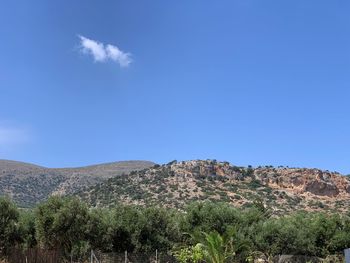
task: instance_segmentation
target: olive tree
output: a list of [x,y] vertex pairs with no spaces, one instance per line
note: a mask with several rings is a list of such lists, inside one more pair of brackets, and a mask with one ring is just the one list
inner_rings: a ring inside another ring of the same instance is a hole
[[13,246],[19,241],[18,228],[19,212],[17,208],[13,202],[6,198],[0,198],[0,254],[6,254],[9,248]]

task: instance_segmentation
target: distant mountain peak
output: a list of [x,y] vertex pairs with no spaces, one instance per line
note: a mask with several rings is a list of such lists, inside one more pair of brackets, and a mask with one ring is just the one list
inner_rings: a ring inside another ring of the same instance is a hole
[[85,187],[95,185],[114,176],[119,176],[123,174],[127,174],[133,171],[148,168],[154,165],[154,162],[144,161],[124,161],[100,164],[83,167],[71,168],[48,168],[22,162],[7,160],[0,160],[0,195],[4,195],[12,197],[20,206],[32,206],[47,199],[50,195],[57,194],[65,195],[66,194],[71,194]]

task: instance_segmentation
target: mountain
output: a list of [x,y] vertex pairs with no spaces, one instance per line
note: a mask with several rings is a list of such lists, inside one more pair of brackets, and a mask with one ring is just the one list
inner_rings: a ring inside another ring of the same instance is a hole
[[207,200],[228,202],[235,206],[248,206],[257,201],[271,208],[274,213],[280,214],[296,210],[347,212],[350,204],[350,178],[335,172],[324,171],[317,169],[295,168],[266,166],[262,167],[238,167],[226,162],[219,162],[215,160],[195,160],[178,162],[174,161],[164,165],[156,165],[147,169],[132,172],[128,175],[114,177],[94,186],[82,190],[76,194],[93,206],[112,206],[117,203],[122,203],[144,205],[159,205],[181,209],[187,204],[193,201]]
[[30,207],[45,200],[51,195],[57,194],[64,195],[71,194],[84,188],[98,184],[112,177],[130,173],[131,171],[140,170],[151,167],[154,163],[146,161],[129,161],[115,162],[76,168],[48,168],[21,162],[6,160],[0,160],[0,195],[11,197],[20,207]]

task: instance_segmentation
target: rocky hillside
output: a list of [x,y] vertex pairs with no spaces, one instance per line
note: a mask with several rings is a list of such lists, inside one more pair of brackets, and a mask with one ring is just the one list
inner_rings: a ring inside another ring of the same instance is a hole
[[0,160],[0,195],[10,196],[19,206],[25,207],[29,207],[48,198],[52,194],[60,194],[64,195],[71,194],[83,188],[95,185],[104,181],[114,176],[119,176],[124,174],[128,174],[132,171],[148,168],[154,165],[154,163],[145,161],[127,161],[110,163],[76,168],[66,168],[52,169],[25,163],[6,160]]
[[218,162],[214,160],[195,160],[182,162],[172,162],[165,165],[156,165],[151,168],[131,173],[124,176],[113,177],[102,183],[83,190],[78,193],[81,198],[94,206],[112,206],[116,203],[125,203],[147,205],[161,205],[180,208],[192,201],[207,200],[228,202],[236,206],[247,206],[256,200],[261,200],[277,214],[295,210],[322,210],[346,212],[350,204],[350,178],[335,172],[324,171],[317,169],[294,168],[280,167],[276,168],[269,166],[255,168],[234,166],[227,162]]

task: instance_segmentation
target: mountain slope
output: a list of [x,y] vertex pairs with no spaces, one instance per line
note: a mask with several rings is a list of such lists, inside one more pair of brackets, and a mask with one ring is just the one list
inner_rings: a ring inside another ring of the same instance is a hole
[[109,163],[89,166],[76,168],[48,168],[26,163],[6,160],[0,160],[0,195],[10,196],[19,205],[25,207],[29,207],[34,205],[39,202],[46,200],[50,195],[57,194],[65,195],[66,194],[71,194],[85,187],[92,186],[112,177],[130,173],[131,171],[143,169],[153,166],[154,163],[146,161],[126,161]]
[[276,168],[270,166],[254,168],[233,166],[227,162],[218,162],[214,160],[196,160],[183,162],[172,162],[163,166],[156,165],[152,168],[130,173],[131,175],[115,177],[89,188],[83,190],[77,193],[81,198],[94,206],[111,206],[120,202],[125,203],[147,205],[160,205],[181,208],[190,202],[202,200],[222,201],[230,203],[236,206],[247,206],[256,200],[260,200],[273,209],[275,213],[281,213],[301,209],[314,211],[323,210],[346,212],[350,204],[350,179],[337,173],[317,169],[293,168],[280,167]]

